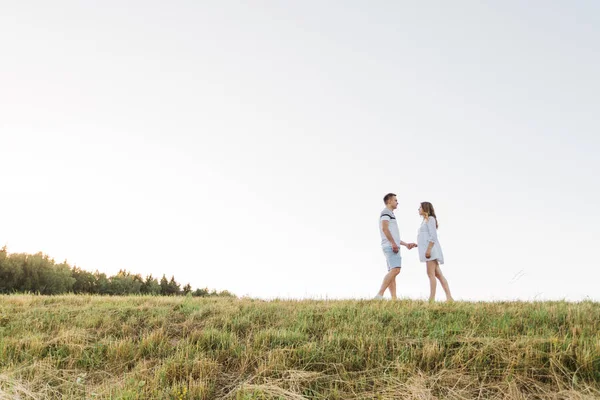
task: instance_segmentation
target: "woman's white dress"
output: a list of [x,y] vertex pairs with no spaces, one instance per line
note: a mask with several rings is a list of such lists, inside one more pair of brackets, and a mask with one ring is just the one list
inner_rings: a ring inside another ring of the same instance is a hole
[[[436,221],[434,217],[430,217],[426,220],[424,219],[419,229],[417,241],[420,261],[423,262],[435,260],[438,260],[439,264],[444,264],[444,259],[442,249],[438,239],[436,225]],[[430,242],[434,242],[434,245],[431,251],[431,257],[426,259],[425,255]]]

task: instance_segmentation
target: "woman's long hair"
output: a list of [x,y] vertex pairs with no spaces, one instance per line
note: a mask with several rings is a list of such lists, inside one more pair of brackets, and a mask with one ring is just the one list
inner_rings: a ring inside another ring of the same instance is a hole
[[436,222],[436,230],[439,226],[439,222],[437,216],[436,216],[434,208],[432,204],[428,202],[423,202],[422,201],[421,206],[422,209],[425,214],[425,218],[427,221],[430,216],[431,216],[435,218]]

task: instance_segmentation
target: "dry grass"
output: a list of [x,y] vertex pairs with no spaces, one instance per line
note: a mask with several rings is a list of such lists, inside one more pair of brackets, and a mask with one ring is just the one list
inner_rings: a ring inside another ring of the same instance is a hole
[[600,399],[600,304],[592,302],[480,303],[431,304],[415,301],[263,301],[248,299],[137,297],[55,296],[0,296],[0,399],[291,399]]

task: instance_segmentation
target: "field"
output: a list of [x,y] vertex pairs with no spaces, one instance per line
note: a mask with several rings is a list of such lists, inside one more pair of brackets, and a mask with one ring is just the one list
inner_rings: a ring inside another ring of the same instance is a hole
[[385,399],[600,399],[600,303],[534,302],[429,304],[421,301],[266,301],[247,299],[171,297],[109,297],[78,295],[52,296],[0,295],[0,399]]

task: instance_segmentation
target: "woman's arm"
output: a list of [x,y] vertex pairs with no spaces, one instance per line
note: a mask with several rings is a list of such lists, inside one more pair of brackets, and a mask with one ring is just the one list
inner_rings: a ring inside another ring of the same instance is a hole
[[428,247],[426,251],[426,258],[429,258],[431,255],[431,251],[433,247],[438,240],[437,234],[436,221],[434,217],[429,217],[427,223],[427,225],[429,233],[429,243]]

